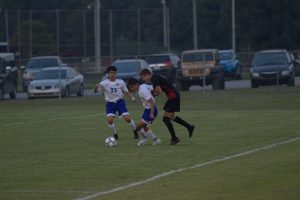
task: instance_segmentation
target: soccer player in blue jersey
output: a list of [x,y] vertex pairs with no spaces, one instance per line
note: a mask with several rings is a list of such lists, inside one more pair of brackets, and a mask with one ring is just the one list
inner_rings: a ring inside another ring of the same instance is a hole
[[124,94],[127,94],[134,101],[136,100],[135,99],[133,95],[129,92],[126,85],[124,81],[116,78],[117,70],[115,66],[110,66],[107,70],[108,78],[102,81],[95,86],[94,91],[96,93],[100,91],[104,94],[106,103],[106,109],[107,119],[108,125],[112,132],[112,133],[116,140],[119,140],[118,136],[114,122],[116,116],[116,112],[118,112],[119,116],[122,116],[129,124],[132,127],[134,135],[134,139],[138,139],[138,134],[136,130],[135,124],[128,112],[124,98],[123,100]]
[[130,92],[137,92],[139,98],[142,102],[144,109],[144,111],[142,115],[141,120],[136,123],[136,129],[142,134],[143,138],[139,141],[138,145],[140,146],[145,144],[149,136],[153,141],[152,145],[156,145],[161,143],[161,141],[153,132],[148,126],[152,124],[158,113],[158,112],[157,108],[155,104],[155,100],[151,92],[154,88],[150,85],[142,84],[136,79],[134,78],[130,78],[128,82],[128,87]]

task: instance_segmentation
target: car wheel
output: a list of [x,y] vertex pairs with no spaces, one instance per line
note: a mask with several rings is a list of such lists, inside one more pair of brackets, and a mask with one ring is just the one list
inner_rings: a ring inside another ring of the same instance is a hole
[[241,66],[238,66],[236,71],[235,78],[237,80],[241,80],[242,78]]
[[4,99],[4,91],[1,87],[0,90],[0,100]]
[[65,90],[63,97],[69,97],[70,95],[69,91],[69,87],[66,87]]
[[80,86],[79,93],[78,91],[77,96],[82,97],[84,94],[84,87],[82,83]]
[[224,76],[222,72],[220,72],[219,76],[212,81],[212,86],[213,90],[220,89],[225,89],[225,83]]
[[13,84],[12,88],[13,86],[13,92],[12,90],[9,94],[11,99],[16,99],[17,89],[15,84]]
[[295,80],[294,76],[293,76],[289,78],[287,84],[287,85],[291,87],[291,86],[295,86]]
[[251,88],[258,88],[259,87],[259,83],[252,79],[251,80]]

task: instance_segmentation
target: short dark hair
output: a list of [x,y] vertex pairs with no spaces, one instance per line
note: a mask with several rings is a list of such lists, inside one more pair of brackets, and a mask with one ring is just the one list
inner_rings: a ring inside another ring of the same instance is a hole
[[140,83],[140,81],[138,79],[134,78],[130,78],[128,81],[128,86],[132,86]]
[[140,75],[140,76],[147,75],[147,74],[151,75],[152,73],[149,69],[145,68],[141,70]]
[[113,71],[117,72],[117,68],[114,66],[109,66],[106,71],[107,73],[111,71]]

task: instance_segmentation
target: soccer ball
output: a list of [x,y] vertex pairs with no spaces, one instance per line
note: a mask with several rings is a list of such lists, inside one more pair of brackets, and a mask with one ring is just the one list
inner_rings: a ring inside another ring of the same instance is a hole
[[115,138],[111,136],[110,136],[106,138],[105,141],[105,145],[109,147],[112,147],[117,145],[117,142]]

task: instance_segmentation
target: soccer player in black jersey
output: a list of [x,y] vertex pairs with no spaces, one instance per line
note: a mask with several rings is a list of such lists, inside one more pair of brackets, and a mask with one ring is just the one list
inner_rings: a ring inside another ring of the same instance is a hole
[[165,104],[163,108],[165,111],[163,119],[163,121],[167,127],[170,133],[171,137],[171,141],[170,145],[176,145],[179,141],[178,137],[176,136],[172,121],[178,123],[188,129],[189,137],[192,137],[193,133],[195,127],[187,122],[181,118],[175,115],[175,112],[180,112],[180,95],[176,88],[168,80],[165,76],[152,74],[150,70],[148,69],[143,69],[140,73],[140,75],[144,82],[148,83],[151,82],[153,86],[154,90],[153,89],[154,95],[157,95],[163,92],[165,93],[168,99]]

